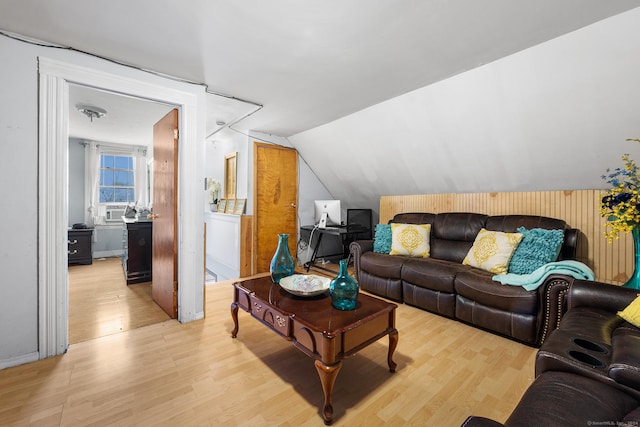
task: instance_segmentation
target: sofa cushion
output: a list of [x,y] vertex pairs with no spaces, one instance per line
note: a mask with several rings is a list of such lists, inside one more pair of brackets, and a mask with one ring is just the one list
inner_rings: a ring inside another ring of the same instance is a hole
[[390,255],[402,255],[425,258],[429,257],[430,249],[430,241],[429,243],[431,224],[401,224],[391,223],[392,241]]
[[398,256],[392,256],[385,254],[381,254],[373,252],[367,252],[362,255],[360,261],[361,270],[376,276],[391,279],[401,279],[402,263],[410,257]]
[[377,253],[385,254],[389,254],[391,250],[392,235],[391,228],[391,224],[377,224],[376,227],[373,247],[373,251]]
[[360,285],[362,289],[380,296],[394,300],[399,302],[403,302],[403,288],[401,279],[392,279],[373,275],[365,271],[362,271],[359,278],[360,280]]
[[524,236],[519,233],[507,233],[496,231],[489,231],[482,228],[476,237],[472,246],[463,261],[463,264],[468,265],[498,274],[505,274],[511,258],[516,248]]
[[545,264],[556,261],[561,249],[564,237],[564,230],[550,230],[539,228],[528,230],[524,227],[520,227],[516,230],[524,236],[516,249],[509,263],[508,272],[518,274],[528,274]]
[[402,270],[402,278],[404,282],[412,284],[422,288],[430,289],[443,292],[454,293],[454,280],[456,275],[461,272],[470,270],[471,267],[432,258],[414,258],[405,261]]
[[436,215],[432,226],[431,249],[431,257],[438,259],[461,263],[471,247],[478,233],[484,226],[487,219],[487,215],[471,213],[443,213]]
[[604,383],[571,373],[550,371],[544,373],[537,378],[527,390],[514,410],[505,423],[506,426],[561,426],[620,425],[615,422],[624,419],[626,415],[637,408],[639,404],[638,400],[624,392]]
[[507,232],[516,232],[518,227],[524,227],[528,229],[540,228],[545,229],[560,229],[564,230],[566,227],[566,223],[564,220],[534,215],[495,215],[487,218],[485,229]]
[[507,286],[491,280],[492,273],[483,270],[475,269],[470,269],[457,274],[454,281],[455,285],[455,292],[469,300],[474,301],[485,306],[521,314],[533,314],[537,313],[538,305],[538,297],[537,292],[527,291],[521,287],[515,286]]
[[640,390],[640,330],[635,327],[621,327],[616,329],[612,337],[612,350],[611,359],[608,372],[609,377],[621,384]]
[[433,224],[437,214],[429,213],[421,213],[402,213],[396,214],[390,222],[391,223],[397,223],[420,224]]
[[450,292],[434,290],[429,288],[420,287],[404,281],[402,283],[402,295],[404,303],[410,305],[451,318],[455,318],[456,299],[456,295]]

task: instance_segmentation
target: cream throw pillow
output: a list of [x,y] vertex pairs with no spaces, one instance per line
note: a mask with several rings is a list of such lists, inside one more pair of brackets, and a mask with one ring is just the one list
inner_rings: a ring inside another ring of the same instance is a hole
[[429,243],[431,224],[401,224],[391,223],[392,241],[390,255],[406,255],[414,257],[421,257],[425,258],[429,257],[430,251],[430,243]]
[[497,274],[505,274],[512,256],[523,237],[522,233],[508,233],[496,231],[489,231],[485,229],[481,229],[476,238],[473,245],[464,259],[463,264],[469,265],[475,267]]

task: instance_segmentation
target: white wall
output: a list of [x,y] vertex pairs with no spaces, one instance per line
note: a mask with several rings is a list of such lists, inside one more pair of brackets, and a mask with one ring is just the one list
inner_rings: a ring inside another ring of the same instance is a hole
[[549,190],[604,188],[600,178],[606,168],[619,166],[621,153],[629,152],[640,160],[640,145],[625,142],[625,138],[640,137],[640,120],[638,72],[640,68],[640,9],[635,9],[473,70],[384,102],[317,128],[289,137],[291,142],[334,196],[358,206],[377,209],[380,195],[435,193]]
[[[237,179],[236,198],[248,198],[249,190],[249,182],[248,178],[250,165],[252,165],[252,161],[247,136],[240,133],[225,129],[215,134],[213,137],[206,141],[206,154],[205,175],[219,180],[223,185],[219,197],[224,197],[224,170],[225,156],[237,152]],[[207,191],[205,211],[209,211],[209,206],[210,196]],[[247,205],[244,213],[250,215],[252,212],[252,206]]]
[[82,143],[83,141],[76,138],[69,138],[69,194],[68,223],[69,228],[76,223],[85,223],[85,205],[84,201],[85,187],[85,149]]
[[0,269],[2,276],[0,290],[0,369],[4,360],[16,363],[34,358],[38,349],[37,308],[37,179],[38,175],[37,150],[37,127],[38,107],[36,48],[22,46],[16,42],[0,36],[0,52],[4,58],[0,73],[0,178],[0,197],[5,206],[0,215],[0,233],[3,241],[0,247]]

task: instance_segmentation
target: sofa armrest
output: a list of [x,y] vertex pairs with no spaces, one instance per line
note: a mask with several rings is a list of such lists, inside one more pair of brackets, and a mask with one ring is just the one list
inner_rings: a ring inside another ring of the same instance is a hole
[[350,253],[354,263],[354,274],[357,281],[360,282],[360,259],[362,255],[366,252],[372,251],[373,249],[374,240],[357,240],[350,243],[349,247]]
[[566,296],[568,293],[574,278],[566,275],[552,274],[545,281],[538,289],[540,305],[538,314],[538,318],[540,335],[538,337],[538,345],[541,345],[552,331],[559,327],[561,318],[567,310]]
[[596,307],[607,311],[614,312],[622,310],[640,294],[638,290],[623,287],[599,282],[579,280],[575,280],[571,287],[568,297],[568,307],[573,308],[581,306],[588,307]]
[[484,417],[474,416],[469,416],[461,425],[461,427],[504,427],[504,424],[498,422]]

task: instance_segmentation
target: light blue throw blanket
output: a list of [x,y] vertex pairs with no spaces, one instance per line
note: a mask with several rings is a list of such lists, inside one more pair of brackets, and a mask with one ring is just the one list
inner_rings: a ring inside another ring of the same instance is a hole
[[565,260],[548,263],[535,270],[531,273],[522,275],[511,273],[497,275],[493,276],[493,280],[507,285],[520,286],[529,291],[537,289],[550,274],[562,274],[571,276],[575,278],[586,280],[594,280],[595,277],[593,271],[586,265],[580,262],[572,260]]

